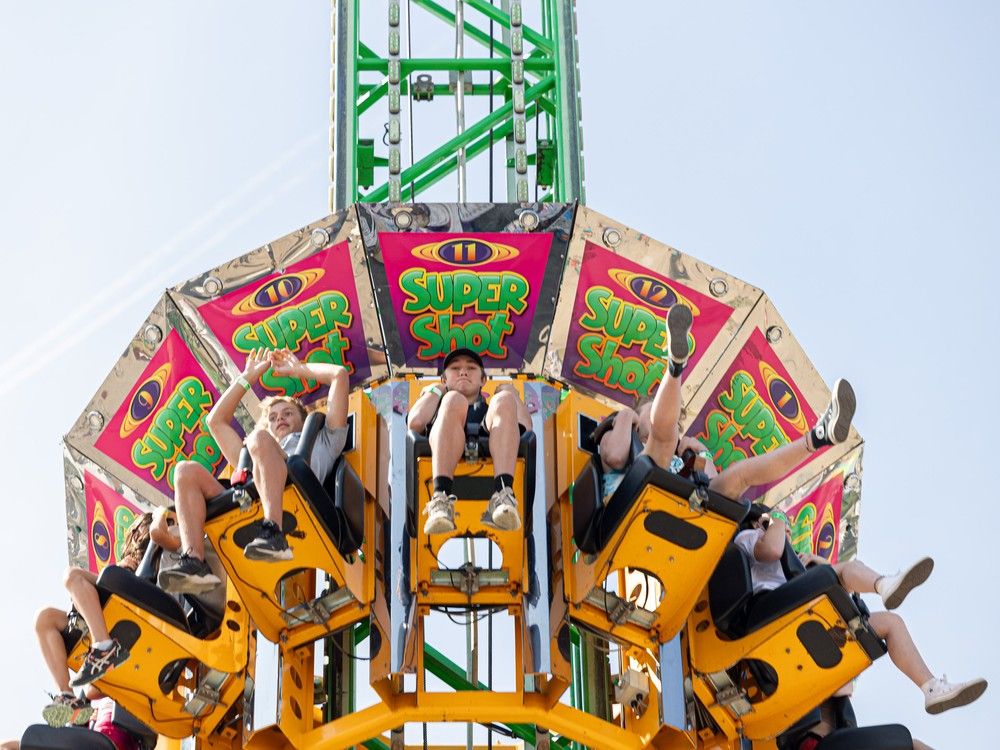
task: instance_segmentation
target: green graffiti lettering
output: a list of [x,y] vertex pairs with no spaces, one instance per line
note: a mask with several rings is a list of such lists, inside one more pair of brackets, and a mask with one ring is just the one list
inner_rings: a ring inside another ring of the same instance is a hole
[[754,398],[758,398],[753,380],[750,375],[743,371],[739,371],[732,376],[729,391],[721,393],[718,397],[718,401],[724,410],[733,415],[745,413],[750,403]]
[[580,325],[589,330],[602,333],[606,338],[616,341],[624,347],[629,348],[639,344],[644,355],[651,358],[662,358],[666,345],[666,326],[664,317],[651,312],[646,308],[629,303],[615,296],[609,289],[602,287],[593,287],[587,291],[584,299],[586,311],[579,321]]
[[746,371],[740,370],[733,374],[728,390],[719,394],[717,400],[723,411],[724,418],[731,423],[736,433],[751,442],[751,450],[754,455],[760,455],[789,442],[777,421],[771,408],[758,394],[754,380]]
[[115,560],[121,560],[124,554],[124,549],[126,541],[125,535],[127,531],[136,518],[135,513],[130,509],[123,505],[118,505],[113,512],[113,521],[115,532]]
[[513,272],[491,273],[476,273],[468,271],[459,271],[443,273],[429,273],[421,269],[409,269],[400,276],[400,288],[406,296],[403,306],[403,313],[414,315],[429,311],[459,315],[470,309],[481,314],[496,312],[523,313],[527,308],[528,282],[522,275]]
[[713,410],[707,415],[704,432],[696,436],[713,455],[713,461],[718,468],[723,469],[734,463],[747,457],[743,450],[735,446],[733,440],[739,432],[728,415],[718,410]]
[[586,313],[580,320],[580,325],[589,330],[603,332],[608,315],[608,300],[614,297],[609,290],[601,287],[595,287],[588,290],[584,298]]
[[815,521],[817,514],[816,507],[810,503],[800,509],[792,525],[792,545],[796,552],[813,553],[813,537]]
[[212,407],[212,396],[205,388],[203,383],[195,377],[189,376],[180,381],[164,407],[155,415],[147,433],[132,444],[132,462],[139,468],[148,469],[155,480],[162,480],[169,469],[170,475],[168,482],[172,480],[173,463],[185,444],[185,434],[201,428],[203,415]]
[[637,396],[649,395],[662,377],[665,370],[665,364],[662,358],[647,362],[635,357],[623,357],[617,354],[619,344],[596,334],[586,334],[577,341],[577,348],[582,360],[574,366],[574,372],[578,376],[599,381],[607,387]]
[[430,308],[430,298],[427,291],[426,276],[421,268],[407,270],[400,276],[400,288],[407,297],[403,306],[403,311],[410,314],[417,313]]
[[300,343],[307,335],[307,322],[306,317],[302,310],[296,307],[292,307],[281,311],[278,315],[276,321],[280,328],[285,346],[292,350],[297,350]]
[[312,343],[322,339],[338,327],[349,327],[353,320],[347,297],[342,292],[326,291],[297,306],[284,309],[262,321],[241,325],[233,334],[233,347],[246,354],[260,347],[271,349],[286,348],[297,351],[304,339]]
[[456,348],[467,347],[486,355],[500,359],[508,357],[504,338],[515,330],[507,312],[495,312],[484,321],[476,319],[462,323],[453,323],[453,315],[445,313],[420,316],[411,321],[410,333],[420,345],[417,354],[422,359],[433,359],[441,357]]
[[495,310],[509,310],[516,314],[522,314],[527,308],[527,297],[529,290],[527,280],[518,274],[504,273],[495,287],[497,291],[497,296],[495,303],[491,300],[486,301],[495,305]]

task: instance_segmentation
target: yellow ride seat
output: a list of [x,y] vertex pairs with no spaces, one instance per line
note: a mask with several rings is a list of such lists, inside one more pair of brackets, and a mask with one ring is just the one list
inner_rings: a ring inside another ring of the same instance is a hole
[[[564,565],[573,584],[570,588],[574,617],[611,638],[647,648],[669,641],[680,632],[738,525],[748,511],[749,503],[734,501],[658,466],[649,456],[641,454],[642,446],[634,432],[630,461],[617,488],[608,498],[604,498],[604,468],[589,426],[594,423],[577,418],[577,445],[592,454],[570,489],[573,545],[564,549]],[[659,601],[637,603],[622,595],[607,591],[604,584],[610,575],[628,570],[648,573],[660,581]]]
[[[234,588],[229,585],[222,614],[210,611],[195,597],[187,595],[176,598],[159,589],[152,581],[160,548],[151,543],[137,574],[114,565],[104,569],[96,582],[108,631],[130,655],[127,660],[95,682],[96,687],[157,733],[176,739],[191,736],[208,737],[243,695],[250,642],[250,620]],[[82,636],[69,652],[68,665],[79,670],[90,639]]]
[[[416,541],[411,547],[413,556],[412,567],[416,572],[413,582],[419,604],[456,606],[517,604],[528,588],[525,572],[525,538],[530,535],[535,485],[536,438],[531,430],[520,436],[514,475],[514,486],[523,527],[513,531],[502,530],[492,524],[486,510],[494,485],[493,463],[489,451],[488,436],[477,436],[475,462],[459,461],[452,492],[456,496],[455,531],[444,534],[424,534],[421,513],[433,493],[430,442],[426,436],[408,430],[406,441],[407,533]],[[491,570],[469,565],[461,569],[445,569],[438,564],[441,549],[448,540],[457,537],[485,537],[497,544],[502,559],[498,566]]]
[[[352,461],[374,461],[375,441],[365,449],[355,436],[367,427],[355,423],[368,416],[374,432],[374,414],[363,394],[354,393],[354,412],[348,416],[348,442],[328,477],[321,483],[312,471],[308,459],[317,435],[324,425],[325,415],[316,411],[307,416],[298,446],[288,458],[288,479],[283,498],[283,528],[294,558],[282,561],[253,561],[246,558],[242,549],[257,536],[264,515],[252,479],[213,498],[207,508],[205,530],[262,636],[273,642],[281,642],[290,648],[313,641],[369,616],[374,586],[370,547],[374,532],[374,501],[369,498],[360,473]],[[325,591],[317,593],[316,570],[327,573],[331,583]]]
[[885,644],[868,625],[868,610],[859,597],[845,592],[832,566],[820,565],[804,570],[789,543],[781,560],[789,581],[756,601],[751,582],[750,561],[743,549],[730,544],[690,618],[688,629],[691,669],[695,692],[727,736],[761,740],[773,739],[855,677],[886,652]]

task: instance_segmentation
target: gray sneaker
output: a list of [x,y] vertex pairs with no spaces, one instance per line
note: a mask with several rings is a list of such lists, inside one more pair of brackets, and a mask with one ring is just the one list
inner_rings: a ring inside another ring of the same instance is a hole
[[429,535],[453,532],[456,528],[454,521],[456,496],[447,494],[442,491],[435,491],[422,513],[428,517],[424,525],[424,533]]
[[176,564],[160,569],[157,583],[160,588],[169,593],[178,594],[202,594],[212,591],[221,584],[221,580],[213,574],[209,566],[204,561],[184,553]]
[[83,698],[64,693],[51,696],[51,703],[42,710],[43,719],[50,727],[61,728],[69,725],[82,726],[88,724],[95,711],[90,702]]
[[285,535],[278,525],[265,519],[261,524],[260,530],[257,537],[248,543],[243,550],[245,557],[249,560],[269,561],[274,562],[292,560],[293,554],[288,545]]
[[688,336],[693,322],[693,315],[691,309],[682,303],[676,303],[669,309],[666,320],[668,335],[668,357],[669,361],[681,367],[687,363],[690,353]]
[[503,530],[512,531],[520,528],[521,523],[518,511],[517,501],[512,488],[504,486],[501,490],[493,493],[488,504],[487,512],[495,526]]

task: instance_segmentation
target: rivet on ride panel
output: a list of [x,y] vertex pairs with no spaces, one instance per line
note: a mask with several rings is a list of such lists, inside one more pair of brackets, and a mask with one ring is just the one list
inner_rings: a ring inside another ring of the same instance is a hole
[[223,291],[223,284],[221,280],[214,276],[207,276],[202,285],[204,293],[209,296],[217,296]]
[[154,324],[147,324],[143,330],[143,338],[145,342],[151,345],[155,345],[161,342],[163,337],[163,332],[161,328]]
[[330,236],[328,231],[321,227],[319,227],[311,231],[310,238],[311,243],[316,247],[321,248],[326,246],[330,240]]
[[410,211],[406,210],[400,210],[393,215],[394,222],[397,228],[401,230],[405,230],[411,227],[413,222],[413,217]]

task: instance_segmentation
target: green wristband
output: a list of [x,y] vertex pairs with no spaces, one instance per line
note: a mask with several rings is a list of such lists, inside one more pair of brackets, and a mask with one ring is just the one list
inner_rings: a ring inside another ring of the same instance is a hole
[[242,386],[247,392],[251,389],[251,385],[247,379],[242,375],[241,375],[236,378],[235,383]]

